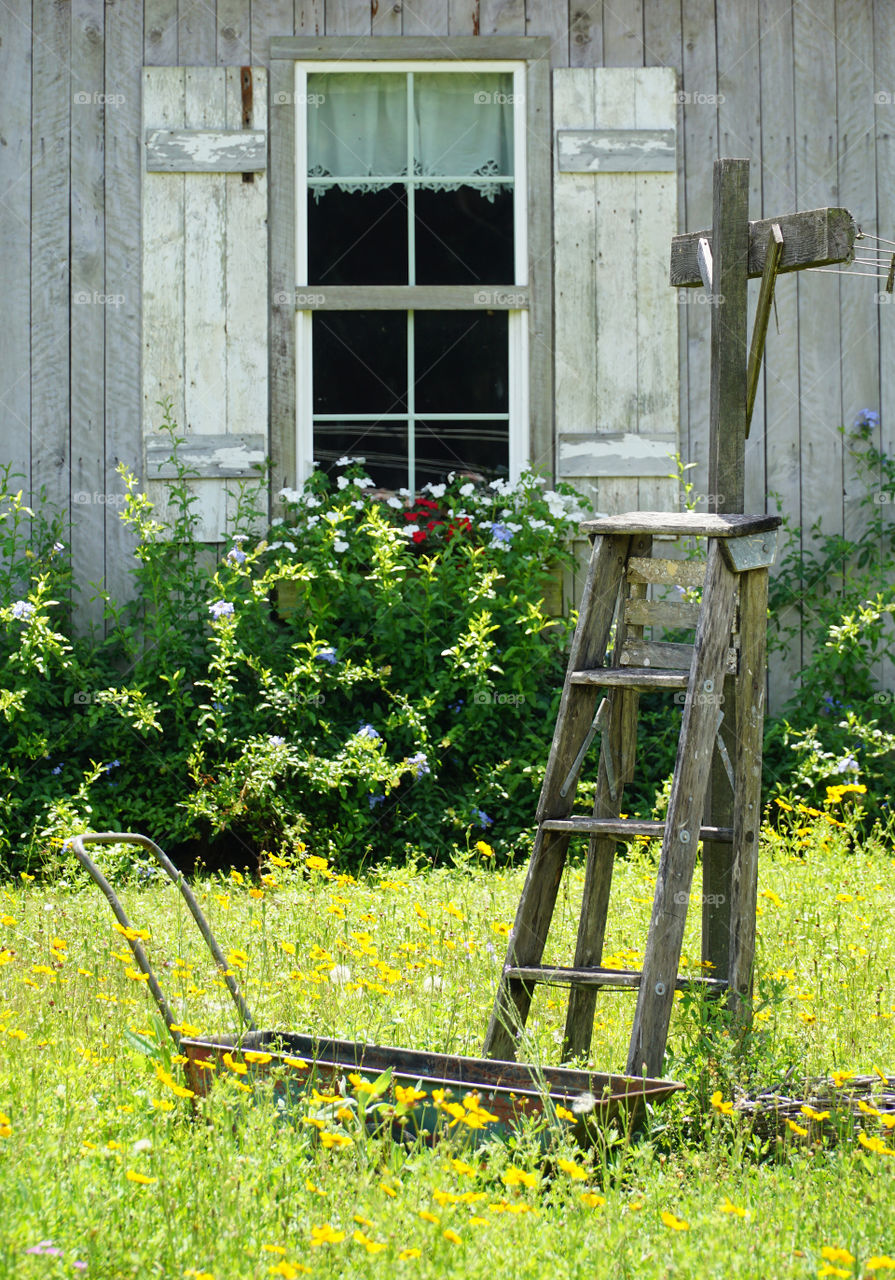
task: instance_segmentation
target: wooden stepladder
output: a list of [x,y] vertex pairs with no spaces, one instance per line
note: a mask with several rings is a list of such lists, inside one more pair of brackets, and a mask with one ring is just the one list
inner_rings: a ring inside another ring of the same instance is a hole
[[[596,995],[600,988],[639,988],[627,1066],[628,1075],[656,1075],[661,1071],[675,990],[691,985],[729,991],[735,1001],[751,988],[757,879],[768,569],[774,557],[779,516],[671,514],[639,512],[589,522],[582,527],[595,538],[537,815],[538,830],[485,1043],[485,1055],[512,1059],[538,982],[571,987],[562,1058],[567,1059],[589,1051]],[[616,843],[659,833],[663,836],[652,914],[641,971],[608,969],[601,964]],[[624,784],[633,777],[638,695],[647,689],[683,693],[683,716],[667,818],[663,823],[620,819]],[[732,846],[725,910],[729,924],[728,972],[683,979],[678,972],[698,842],[702,837]],[[590,836],[575,963],[569,968],[541,964],[570,840],[575,832]],[[724,829],[703,825],[710,764],[717,744],[725,761],[734,798],[732,826]],[[708,548],[704,564],[652,558],[652,538],[659,535],[704,539]],[[593,814],[573,814],[576,789],[588,748],[598,732],[602,739]],[[648,585],[702,587],[701,604],[646,600]],[[696,624],[693,646],[644,641],[643,626],[691,628]],[[738,717],[730,753],[719,733],[725,714],[725,678],[735,682]],[[608,653],[615,616],[616,640]]]
[[[588,1052],[597,990],[603,987],[639,988],[627,1066],[628,1074],[656,1076],[661,1072],[675,990],[694,983],[727,993],[731,1005],[748,1007],[754,951],[768,569],[773,560],[779,517],[743,515],[746,445],[777,276],[852,260],[857,227],[846,208],[824,208],[748,221],[749,160],[721,158],[714,165],[712,228],[672,239],[670,284],[678,288],[705,288],[711,305],[711,377],[709,401],[709,515],[631,513],[584,524],[595,539],[538,812],[535,844],[485,1042],[487,1056],[513,1058],[538,981],[571,987],[564,1042],[564,1059]],[[619,841],[660,833],[664,836],[642,971],[609,970],[601,965],[615,847]],[[639,692],[663,689],[683,693],[684,711],[667,819],[663,824],[620,820],[623,785],[633,777]],[[576,831],[591,836],[574,966],[566,968],[541,964],[570,838]],[[713,976],[684,979],[677,974],[699,839],[703,842],[702,956]],[[652,538],[665,535],[706,540],[706,566],[695,575],[692,564],[652,558]],[[593,815],[572,814],[576,785],[589,746],[599,731],[602,743]],[[690,627],[696,624],[695,644],[685,658],[679,645],[645,643],[643,626]],[[700,608],[645,598],[649,590],[673,584],[703,588]],[[747,360],[747,286],[750,278],[762,279]],[[617,614],[615,641],[608,658],[611,631]]]

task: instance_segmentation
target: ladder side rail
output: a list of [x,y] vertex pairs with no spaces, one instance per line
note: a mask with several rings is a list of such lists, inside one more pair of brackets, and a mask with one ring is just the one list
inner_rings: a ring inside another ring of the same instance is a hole
[[715,692],[722,688],[725,660],[734,611],[737,577],[724,560],[719,539],[710,539],[703,610],[697,630],[658,875],[629,1050],[627,1070],[629,1075],[657,1075],[663,1062],[681,951],[707,784],[708,766],[712,756],[717,729],[718,700]]

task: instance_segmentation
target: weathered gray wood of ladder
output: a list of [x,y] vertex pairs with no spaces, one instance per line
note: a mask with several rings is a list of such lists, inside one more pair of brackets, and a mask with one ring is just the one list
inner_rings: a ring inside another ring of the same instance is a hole
[[[599,988],[639,988],[626,1071],[633,1075],[661,1073],[675,991],[693,985],[728,994],[732,1004],[751,992],[757,883],[768,566],[774,561],[778,516],[664,514],[639,512],[587,522],[582,528],[595,538],[537,814],[538,829],[485,1042],[486,1056],[513,1059],[538,982],[571,987],[562,1058],[588,1053]],[[642,971],[611,969],[601,965],[616,844],[644,834],[664,837]],[[623,788],[633,777],[639,692],[649,690],[683,691],[683,715],[667,817],[664,823],[621,819]],[[725,891],[729,932],[726,973],[684,979],[678,973],[697,847],[700,838],[732,845]],[[590,835],[575,960],[570,968],[541,963],[572,834]],[[732,826],[722,829],[703,825],[710,766],[716,744],[727,766],[734,797]],[[587,749],[598,732],[602,740],[593,815],[573,815],[576,789]],[[652,558],[653,536],[706,538],[708,552],[703,563]],[[701,605],[646,599],[650,584],[702,587]],[[693,646],[644,641],[644,626],[696,628]],[[720,733],[726,676],[734,688],[738,722],[723,748]],[[616,614],[615,642],[608,653]],[[601,689],[607,692],[595,715]]]

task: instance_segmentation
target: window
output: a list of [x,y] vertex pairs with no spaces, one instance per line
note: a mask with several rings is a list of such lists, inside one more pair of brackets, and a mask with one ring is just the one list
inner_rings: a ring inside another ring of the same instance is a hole
[[281,38],[271,43],[271,443],[274,490],[303,480],[316,462],[327,468],[342,455],[363,456],[372,479],[383,487],[416,489],[455,470],[492,477],[517,474],[528,464],[553,473],[551,186],[548,40],[504,37],[452,39],[449,62],[424,38]]
[[326,469],[344,455],[364,457],[374,484],[413,491],[456,470],[491,479],[519,471],[527,453],[525,320],[520,303],[526,300],[527,264],[524,103],[524,63],[476,65],[409,63],[375,67],[343,62],[296,68],[298,353],[300,374],[298,425],[300,454]]

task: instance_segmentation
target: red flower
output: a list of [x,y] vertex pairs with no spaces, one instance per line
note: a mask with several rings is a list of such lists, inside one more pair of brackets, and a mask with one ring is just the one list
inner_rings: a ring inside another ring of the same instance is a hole
[[457,533],[468,533],[472,531],[472,525],[470,520],[466,516],[450,522],[446,534],[446,539],[449,540]]
[[412,534],[412,541],[416,543],[420,543],[426,540],[427,536],[426,531],[418,530]]

